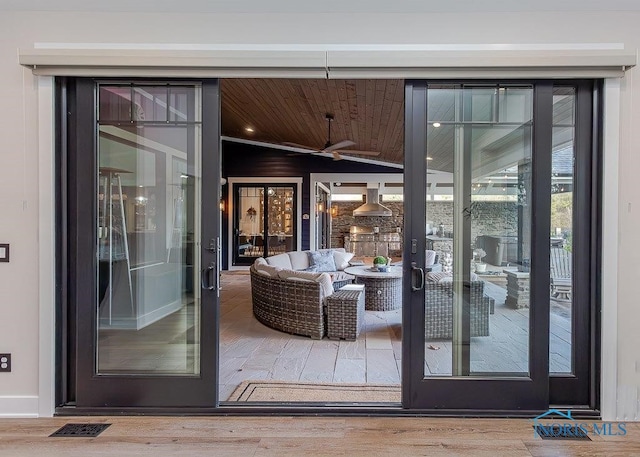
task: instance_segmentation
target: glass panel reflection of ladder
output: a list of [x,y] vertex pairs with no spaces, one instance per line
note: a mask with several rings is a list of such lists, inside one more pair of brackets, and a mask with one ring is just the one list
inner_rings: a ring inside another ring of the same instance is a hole
[[100,167],[99,184],[101,200],[100,204],[98,226],[98,261],[108,262],[108,324],[112,325],[114,269],[112,264],[117,261],[125,260],[126,264],[131,312],[134,316],[131,269],[125,217],[123,192],[122,188],[121,173],[131,173],[130,171],[107,167]]

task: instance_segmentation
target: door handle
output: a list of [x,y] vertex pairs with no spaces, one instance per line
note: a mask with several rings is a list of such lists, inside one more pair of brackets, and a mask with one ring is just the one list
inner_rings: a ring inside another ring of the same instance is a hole
[[[415,263],[412,263],[411,268],[411,287],[412,291],[418,291],[423,289],[425,284],[425,278],[424,271],[421,267],[417,267]],[[420,279],[417,284],[416,286],[416,278]]]
[[217,237],[216,240],[217,253],[216,270],[216,280],[218,297],[221,289],[222,289],[221,282],[221,264],[222,260],[221,245],[220,237]]
[[208,267],[204,268],[201,272],[201,286],[203,290],[213,290],[217,287],[211,285],[211,272],[216,272],[216,264],[213,262],[211,262]]

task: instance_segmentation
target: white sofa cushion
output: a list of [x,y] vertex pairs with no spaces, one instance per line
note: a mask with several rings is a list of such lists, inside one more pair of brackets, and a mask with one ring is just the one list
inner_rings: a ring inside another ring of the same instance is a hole
[[282,254],[271,256],[266,258],[266,260],[269,265],[276,266],[285,269],[293,269],[289,255],[286,253]]
[[254,263],[254,269],[259,273],[266,276],[274,277],[278,277],[278,273],[283,270],[282,269],[282,268],[276,266],[259,263]]
[[333,294],[333,287],[331,279],[328,273],[319,273],[302,271],[288,270],[282,270],[278,272],[278,276],[282,279],[286,280],[315,282],[319,283],[324,297]]
[[307,251],[291,251],[286,254],[290,260],[292,270],[304,270],[310,266]]
[[349,261],[354,257],[354,253],[346,252],[342,251],[334,250],[333,254],[336,268],[339,272],[349,266]]
[[434,265],[436,260],[437,252],[433,250],[426,250],[425,253],[425,265],[428,266]]

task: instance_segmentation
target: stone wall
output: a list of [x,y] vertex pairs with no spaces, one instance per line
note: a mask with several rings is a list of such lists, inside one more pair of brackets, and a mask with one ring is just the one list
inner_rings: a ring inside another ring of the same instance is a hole
[[363,202],[335,202],[331,204],[338,207],[338,216],[332,219],[331,247],[344,247],[344,236],[348,235],[350,227],[354,225],[366,227],[379,227],[380,233],[387,233],[396,232],[398,227],[403,228],[404,213],[403,202],[384,202],[383,205],[392,210],[392,216],[388,217],[376,216],[362,216],[354,217],[352,214],[354,210],[363,204]]
[[[509,236],[517,236],[518,232],[517,202],[473,202],[471,234],[472,242],[475,243],[475,239],[480,235]],[[427,220],[432,223],[435,230],[442,222],[445,232],[453,232],[453,202],[427,202]]]
[[[363,204],[359,202],[337,202],[332,205],[338,207],[338,216],[332,219],[331,247],[344,247],[344,235],[349,234],[349,228],[353,225],[368,227],[378,226],[381,233],[395,232],[398,227],[403,228],[403,202],[383,202],[385,206],[392,210],[393,214],[391,217],[356,217],[352,216],[352,211]],[[472,217],[472,243],[478,235],[517,236],[517,202],[475,202]],[[446,232],[453,232],[453,202],[427,202],[427,208],[428,220],[433,223],[435,229],[442,223]]]

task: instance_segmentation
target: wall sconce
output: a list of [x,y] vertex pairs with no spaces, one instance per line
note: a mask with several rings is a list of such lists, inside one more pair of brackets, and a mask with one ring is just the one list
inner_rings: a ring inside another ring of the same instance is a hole
[[331,218],[332,217],[337,217],[338,215],[338,206],[336,205],[332,205],[330,209]]
[[324,208],[324,206],[322,202],[318,202],[317,205],[317,212],[323,212]]
[[219,208],[221,212],[224,212],[225,210],[225,203],[224,199],[221,198],[219,204]]

